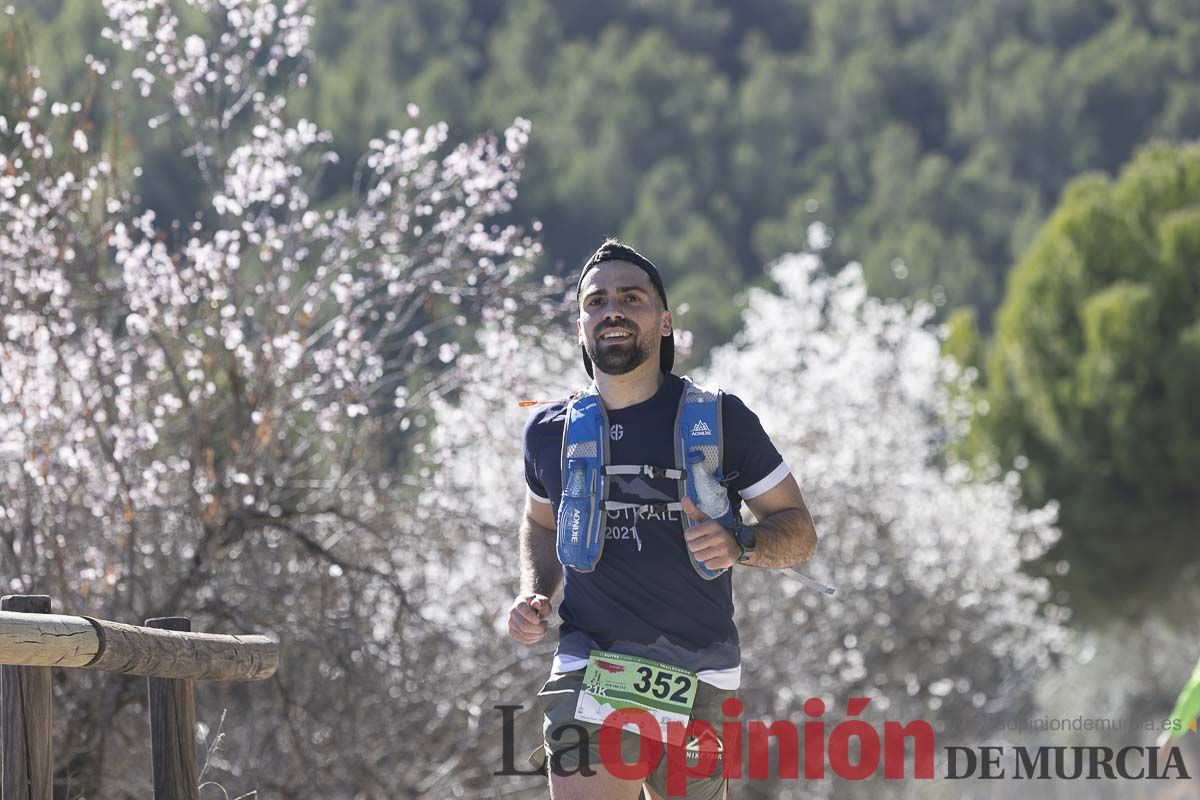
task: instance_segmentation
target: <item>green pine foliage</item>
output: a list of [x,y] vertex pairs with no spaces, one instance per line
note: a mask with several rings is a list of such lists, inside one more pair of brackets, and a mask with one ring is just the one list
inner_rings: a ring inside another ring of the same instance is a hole
[[977,421],[1003,463],[1027,463],[1021,478],[1029,501],[1060,499],[1064,536],[1053,558],[1070,561],[1071,571],[1065,583],[1081,606],[1110,611],[1116,603],[1131,611],[1168,586],[1181,569],[1200,560],[1196,526],[1200,511],[1196,477],[1200,469],[1200,145],[1146,147],[1113,181],[1101,175],[1086,175],[1069,184],[1059,205],[1012,273],[988,359],[986,398],[991,410]]
[[[406,122],[409,102],[420,106],[422,120],[446,119],[456,136],[505,125],[519,113],[535,123],[516,217],[543,220],[548,272],[574,269],[607,233],[625,236],[661,263],[673,303],[687,303],[698,356],[735,333],[738,310],[725,308],[747,286],[764,282],[763,264],[809,243],[808,227],[819,219],[834,228],[828,263],[860,260],[875,293],[930,298],[946,309],[972,305],[985,332],[1002,298],[1005,271],[1021,254],[1070,177],[1090,169],[1113,173],[1150,137],[1180,140],[1200,136],[1200,12],[1194,4],[1132,0],[751,0],[733,5],[710,0],[360,0],[313,0],[315,63],[307,90],[293,98],[293,110],[333,129],[342,158],[322,188],[331,197],[348,190],[358,158],[370,138]],[[84,48],[100,51],[98,4],[37,0],[31,4],[37,55]],[[141,193],[165,213],[188,218],[187,182],[171,168],[178,145],[138,130],[132,134],[149,155]],[[69,83],[79,75],[47,75]]]

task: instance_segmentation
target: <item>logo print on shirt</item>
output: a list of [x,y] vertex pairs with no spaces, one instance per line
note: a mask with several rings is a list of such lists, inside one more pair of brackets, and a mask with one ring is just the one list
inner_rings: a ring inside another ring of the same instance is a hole
[[712,435],[712,429],[706,424],[704,420],[697,420],[690,433],[695,436],[706,435]]
[[621,439],[623,435],[623,427],[619,424],[613,424],[610,429],[610,438],[615,441]]

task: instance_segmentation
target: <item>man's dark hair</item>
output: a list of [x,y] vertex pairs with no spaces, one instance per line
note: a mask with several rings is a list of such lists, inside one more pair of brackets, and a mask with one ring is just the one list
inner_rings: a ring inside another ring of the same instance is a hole
[[661,305],[661,311],[668,308],[663,282],[655,265],[647,258],[615,237],[608,237],[585,263],[581,271],[577,287],[577,301],[580,294],[584,277],[590,270],[607,261],[626,261],[640,267],[648,276],[657,291]]

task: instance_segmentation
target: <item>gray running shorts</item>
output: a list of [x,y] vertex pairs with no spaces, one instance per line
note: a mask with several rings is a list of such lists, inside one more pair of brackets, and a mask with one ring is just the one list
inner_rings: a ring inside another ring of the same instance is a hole
[[[583,679],[584,669],[560,674],[552,674],[538,695],[538,702],[543,712],[545,747],[535,751],[529,758],[531,765],[544,769],[547,757],[553,758],[559,770],[576,771],[580,764],[579,731],[565,726],[578,726],[588,733],[588,762],[591,769],[598,771],[604,769],[600,759],[599,742],[600,724],[579,721],[573,718]],[[736,691],[722,690],[700,681],[691,719],[708,722],[719,735],[724,719],[720,706],[726,699],[738,696]],[[723,776],[723,765],[718,756],[715,769],[707,776],[688,779],[686,797],[690,800],[720,800],[724,795],[726,781]],[[668,760],[663,754],[645,782],[660,795],[667,797]],[[630,731],[621,731],[622,758],[626,764],[633,764],[638,760],[642,737]]]

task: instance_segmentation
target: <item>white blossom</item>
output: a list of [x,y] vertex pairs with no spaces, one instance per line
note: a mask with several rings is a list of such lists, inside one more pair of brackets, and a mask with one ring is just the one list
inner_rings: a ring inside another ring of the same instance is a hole
[[[192,609],[209,623],[244,632],[282,628],[290,644],[292,692],[322,685],[319,648],[303,646],[309,631],[358,636],[352,646],[376,701],[426,673],[400,667],[396,630],[434,656],[443,639],[405,605],[424,592],[402,540],[420,532],[391,523],[399,508],[413,507],[401,476],[425,445],[429,393],[413,389],[448,370],[439,355],[463,356],[452,317],[506,319],[540,245],[516,225],[497,225],[492,218],[510,211],[522,165],[527,122],[457,145],[444,124],[389,133],[357,175],[360,192],[333,207],[318,206],[308,193],[330,156],[331,135],[314,121],[290,118],[283,87],[299,84],[308,61],[311,14],[297,0],[105,0],[108,38],[126,52],[109,66],[90,56],[84,61],[96,74],[117,73],[106,86],[188,143],[183,154],[200,186],[205,221],[159,219],[125,189],[140,164],[109,165],[99,132],[89,140],[79,103],[50,98],[30,69],[28,91],[13,97],[0,127],[11,149],[0,153],[0,556],[7,593],[55,586],[56,605],[131,621]],[[373,738],[397,748],[387,760],[410,765],[391,788],[417,784],[428,766],[419,748],[380,729],[393,723],[381,716]],[[119,707],[107,708],[85,736],[90,746],[124,726]],[[45,127],[54,117],[75,151],[60,162]],[[304,702],[325,726],[341,726],[345,708]],[[87,686],[64,698],[64,717],[84,719]],[[394,475],[378,468],[388,446],[406,448]],[[288,781],[303,754],[268,756]],[[429,289],[436,280],[459,298],[447,320],[440,319],[445,296]],[[333,581],[337,599],[312,611],[320,581]],[[282,712],[246,715],[246,727],[282,718]],[[346,598],[353,594],[358,621],[346,627]],[[255,616],[231,622],[222,616],[235,607]],[[88,796],[108,796],[93,784]]]

